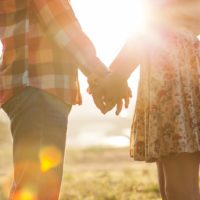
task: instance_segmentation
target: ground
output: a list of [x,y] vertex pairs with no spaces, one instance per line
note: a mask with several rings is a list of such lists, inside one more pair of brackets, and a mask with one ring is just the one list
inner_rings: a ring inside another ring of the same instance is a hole
[[[152,200],[160,200],[156,177],[156,172],[154,164],[149,164],[134,162],[128,157],[128,149],[106,149],[97,148],[93,149],[85,149],[83,150],[71,149],[67,151],[66,156],[64,170],[64,174],[61,195],[61,200]],[[6,156],[10,153],[5,151],[1,154],[1,174],[0,172],[1,188],[0,199],[5,200],[9,190],[12,173],[12,165],[10,159]]]
[[96,149],[74,150],[68,152],[66,162],[68,161],[68,165],[66,164],[65,168],[65,172],[62,191],[61,200],[132,200],[161,200],[158,189],[157,182],[155,165],[137,162],[133,162],[129,157],[127,148],[119,149],[104,149],[94,148]]
[[[101,148],[73,149],[68,147],[66,152],[63,181],[61,193],[61,200],[160,200],[157,182],[155,164],[148,164],[141,162],[134,162],[129,156],[129,152],[128,148]],[[0,134],[0,200],[7,200],[9,190],[12,178],[12,146],[10,137]],[[7,128],[2,125],[0,127],[0,132],[7,132]]]

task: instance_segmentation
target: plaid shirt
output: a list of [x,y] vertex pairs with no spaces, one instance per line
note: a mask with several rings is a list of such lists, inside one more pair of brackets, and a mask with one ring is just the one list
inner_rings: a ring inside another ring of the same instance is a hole
[[1,0],[0,5],[0,36],[3,46],[3,54],[0,65],[0,105],[6,102],[12,96],[23,90],[24,87],[30,86],[42,89],[64,100],[66,103],[73,104],[81,103],[81,99],[77,77],[77,66],[87,76],[94,74],[102,75],[107,72],[107,69],[96,56],[95,49],[91,42],[83,32],[74,14],[70,5],[69,0]]

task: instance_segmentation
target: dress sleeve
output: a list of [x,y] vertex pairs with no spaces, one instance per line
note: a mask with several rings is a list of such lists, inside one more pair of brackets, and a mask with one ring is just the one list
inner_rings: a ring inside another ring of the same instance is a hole
[[31,9],[33,9],[36,14],[39,21],[43,26],[48,35],[59,47],[64,49],[71,54],[72,58],[76,61],[78,66],[85,75],[88,76],[92,73],[97,73],[95,74],[101,75],[108,72],[108,70],[102,62],[98,59],[96,55],[96,51],[91,41],[82,30],[80,25],[76,17],[68,0],[32,0]]

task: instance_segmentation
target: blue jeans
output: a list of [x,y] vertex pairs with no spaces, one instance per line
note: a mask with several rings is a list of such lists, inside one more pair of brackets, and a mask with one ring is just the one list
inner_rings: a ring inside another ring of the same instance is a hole
[[14,179],[9,199],[12,200],[26,199],[27,194],[27,199],[42,200],[57,200],[59,197],[60,188],[62,179],[64,154],[65,152],[66,136],[68,117],[71,109],[71,105],[67,105],[63,102],[56,98],[39,89],[28,87],[24,89],[24,91],[15,96],[3,105],[3,109],[9,116],[11,123],[11,131],[13,139],[13,151],[14,173]]

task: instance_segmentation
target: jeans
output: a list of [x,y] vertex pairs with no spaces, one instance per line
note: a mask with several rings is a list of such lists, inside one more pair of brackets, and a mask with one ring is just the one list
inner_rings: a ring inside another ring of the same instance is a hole
[[64,155],[65,152],[66,136],[68,117],[72,106],[66,104],[55,97],[39,89],[27,87],[20,93],[12,98],[2,106],[9,117],[11,122],[11,131],[13,139],[13,151],[14,173],[14,179],[11,190],[9,200],[23,200],[27,199],[40,200],[58,200],[62,179]]

